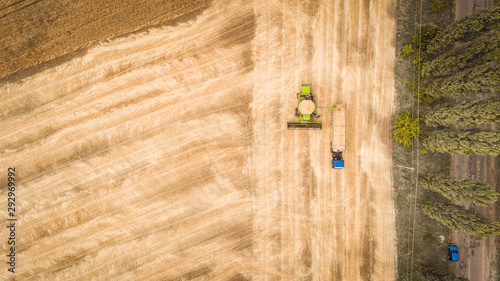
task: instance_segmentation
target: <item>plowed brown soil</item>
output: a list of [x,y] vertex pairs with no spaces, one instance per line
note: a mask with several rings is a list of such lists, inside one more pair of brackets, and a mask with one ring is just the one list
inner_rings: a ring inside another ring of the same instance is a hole
[[[391,190],[391,142],[389,132],[394,91],[394,1],[327,1],[219,1],[215,2],[194,20],[108,41],[90,49],[86,55],[18,81],[0,86],[0,161],[2,182],[6,184],[7,166],[15,166],[17,172],[18,236],[16,277],[20,280],[309,280],[393,280],[395,276],[395,245],[394,212]],[[323,130],[286,130],[286,120],[295,120],[296,95],[302,83],[309,83],[317,105],[347,104],[347,149],[344,154],[346,169],[332,171],[330,148],[330,111],[322,110]],[[0,280],[13,276],[1,262]],[[7,243],[0,243],[1,253],[7,253]],[[0,241],[7,241],[6,231],[2,231]]]

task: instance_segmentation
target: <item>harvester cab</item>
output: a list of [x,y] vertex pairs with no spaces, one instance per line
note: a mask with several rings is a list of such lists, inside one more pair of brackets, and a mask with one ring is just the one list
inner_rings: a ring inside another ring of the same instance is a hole
[[295,110],[295,116],[299,117],[299,121],[291,121],[287,122],[287,129],[322,129],[322,122],[318,121],[314,121],[312,118],[316,116],[315,111],[317,107],[314,102],[312,93],[310,91],[310,84],[302,84],[302,88],[301,92],[297,94],[298,102],[298,106]]

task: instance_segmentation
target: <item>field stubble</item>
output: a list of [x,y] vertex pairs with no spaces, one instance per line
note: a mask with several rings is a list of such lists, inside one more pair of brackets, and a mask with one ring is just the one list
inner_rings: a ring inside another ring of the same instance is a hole
[[[18,278],[48,280],[94,278],[98,279],[229,280],[307,279],[334,280],[392,280],[395,276],[394,214],[391,187],[391,142],[389,134],[394,89],[394,8],[391,1],[298,1],[216,1],[194,20],[100,43],[82,56],[14,83],[7,83],[0,87],[2,143],[0,166],[15,166],[19,171],[19,232],[23,239],[18,247],[19,263]],[[320,131],[286,131],[286,121],[294,118],[296,95],[301,83],[310,83],[317,103],[321,105],[348,104],[346,169],[334,172],[330,166],[330,112],[323,112],[324,129]],[[0,272],[2,278],[7,277],[4,263]]]

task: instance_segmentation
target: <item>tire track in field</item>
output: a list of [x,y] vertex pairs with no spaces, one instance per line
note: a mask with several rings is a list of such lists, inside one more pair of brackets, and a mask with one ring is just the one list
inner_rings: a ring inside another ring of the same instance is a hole
[[[126,279],[131,275],[181,279],[196,275],[221,277],[241,274],[248,263],[251,235],[248,231],[251,221],[248,204],[235,203],[234,199],[245,198],[248,191],[245,177],[241,178],[247,153],[249,125],[245,112],[252,98],[248,94],[253,87],[249,75],[252,65],[246,61],[245,54],[249,52],[249,41],[237,34],[239,24],[217,25],[216,21],[206,28],[213,36],[208,40],[202,37],[198,51],[183,50],[182,45],[176,46],[177,57],[165,57],[162,52],[161,34],[148,48],[138,51],[147,56],[134,66],[89,82],[84,89],[94,91],[90,97],[68,91],[62,97],[66,100],[48,100],[49,119],[41,117],[42,107],[35,107],[33,111],[11,116],[14,124],[27,117],[38,127],[63,119],[62,129],[48,136],[41,142],[35,138],[24,143],[16,154],[6,150],[2,162],[16,155],[17,168],[28,173],[22,176],[25,202],[20,226],[31,240],[26,241],[18,253],[31,266],[21,272],[20,277],[25,279],[112,278]],[[112,63],[129,60],[138,56],[131,41],[121,39],[109,43],[90,55],[99,55]],[[91,147],[87,156],[77,152],[73,158],[66,152],[77,143],[87,144],[97,140],[105,137],[104,147]],[[38,152],[46,153],[45,161],[62,160],[51,165],[52,169],[42,174],[34,167],[29,174],[34,157],[43,161]],[[238,11],[235,20],[242,14],[241,6],[233,5],[210,16],[227,19],[223,14]],[[213,253],[202,270],[192,262],[209,253]],[[60,77],[70,84],[80,72],[74,71],[68,75],[61,73]],[[252,17],[243,18],[245,32],[252,34]],[[87,76],[100,75],[97,65],[83,70]],[[175,135],[179,125],[190,124],[191,131]],[[26,126],[17,126],[11,138],[26,132]],[[178,90],[157,90],[166,85],[171,87],[174,80]],[[29,88],[31,80],[36,86],[37,79],[27,79],[22,87]],[[110,109],[105,112],[89,111],[94,104],[94,108]],[[145,249],[151,249],[146,257],[139,259]],[[163,267],[151,266],[158,261],[164,261]],[[177,251],[167,241],[177,241]],[[155,33],[139,39],[153,38],[162,31]],[[218,198],[210,203],[202,196]],[[62,140],[69,145],[56,147]],[[193,34],[194,27],[183,28]],[[225,169],[223,163],[230,164],[233,168]],[[56,83],[52,90],[62,90]],[[118,52],[110,53],[111,48],[118,48]],[[205,212],[201,220],[194,218]],[[181,206],[185,214],[174,207]],[[212,223],[206,224],[208,218],[212,218]],[[179,55],[186,51],[189,56]]]
[[[21,83],[0,86],[1,115],[7,117],[0,127],[7,134],[0,137],[2,166],[15,165],[21,172],[19,231],[25,236],[17,254],[25,263],[18,276],[28,280],[80,279],[209,280],[311,280],[394,280],[394,237],[390,190],[390,139],[386,134],[392,107],[393,20],[386,16],[390,1],[286,1],[228,1],[220,0],[193,21],[112,40],[92,49],[83,57],[24,79]],[[286,121],[295,119],[296,95],[302,83],[310,83],[318,105],[348,104],[348,147],[345,155],[346,169],[332,172],[330,165],[330,112],[322,111],[323,131],[286,131]]]

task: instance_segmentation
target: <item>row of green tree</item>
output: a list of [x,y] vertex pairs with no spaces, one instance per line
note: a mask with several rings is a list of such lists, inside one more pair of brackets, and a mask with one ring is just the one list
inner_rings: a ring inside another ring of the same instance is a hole
[[[487,154],[496,156],[500,154],[500,134],[498,131],[490,130],[471,129],[463,130],[448,128],[444,128],[427,132],[422,134],[422,138],[420,151],[424,153],[429,150],[435,152],[458,154],[469,155],[473,153],[481,155]],[[408,111],[399,116],[397,122],[394,134],[395,140],[406,146],[412,145],[414,139],[419,136],[421,128],[419,122],[420,119],[412,117],[410,112]]]
[[[424,153],[428,151],[469,155],[473,153],[483,155],[487,154],[496,156],[500,154],[500,132],[492,130],[469,129],[463,130],[451,128],[457,125],[476,125],[500,122],[500,97],[496,95],[482,99],[469,97],[482,93],[496,92],[500,91],[500,65],[497,60],[500,56],[500,4],[495,4],[492,8],[481,10],[452,23],[444,31],[433,25],[423,26],[412,39],[412,43],[403,47],[402,57],[411,57],[412,69],[415,78],[407,83],[408,88],[412,90],[418,101],[432,103],[439,100],[438,104],[417,118],[408,110],[400,114],[396,121],[394,136],[395,140],[405,146],[410,146],[416,138],[421,138],[419,150]],[[493,222],[487,217],[473,210],[457,205],[445,200],[437,202],[427,201],[420,204],[425,214],[452,229],[462,231],[472,236],[488,237],[494,234],[500,234],[500,222]],[[493,190],[488,184],[477,182],[471,179],[458,179],[442,174],[430,174],[421,178],[420,183],[426,189],[439,193],[448,199],[484,206],[497,201],[500,194]],[[454,103],[453,99],[462,96],[468,98],[460,103]]]
[[472,153],[483,155],[487,154],[496,156],[500,154],[500,135],[499,131],[474,129],[462,130],[449,128],[456,125],[475,125],[491,123],[500,121],[500,96],[496,95],[485,99],[471,99],[455,104],[450,102],[439,104],[419,118],[413,117],[409,110],[399,115],[395,126],[394,137],[396,141],[406,146],[411,145],[416,138],[420,135],[421,129],[421,122],[429,127],[438,127],[439,129],[426,132],[422,134],[422,152],[429,150],[431,151],[445,153],[454,153],[468,155]]
[[[484,99],[469,99],[457,104],[442,101],[448,99],[463,96],[471,96],[492,91],[500,92],[500,65],[497,60],[500,56],[500,5],[496,4],[491,8],[478,11],[451,24],[441,32],[438,27],[431,25],[423,26],[412,39],[412,44],[404,46],[402,52],[403,57],[412,56],[412,70],[416,78],[408,83],[409,90],[413,90],[419,101],[432,102],[441,98],[441,103],[428,111],[421,118],[413,117],[410,111],[402,112],[396,122],[394,139],[407,147],[421,134],[421,124],[438,129],[422,133],[421,151],[424,152],[428,150],[436,152],[457,153],[468,155],[472,153],[496,155],[500,155],[500,133],[496,131],[475,129],[459,130],[448,128],[457,125],[476,125],[496,122],[500,122],[500,99],[498,95]],[[452,48],[458,42],[464,44],[460,47]]]
[[[423,26],[412,39],[412,43],[403,47],[402,57],[411,57],[411,67],[414,79],[407,83],[408,88],[414,93],[418,102],[438,103],[416,119],[409,110],[401,114],[397,120],[394,136],[397,141],[406,146],[410,145],[421,135],[422,152],[427,150],[441,152],[468,154],[472,153],[497,155],[500,151],[499,135],[492,131],[467,130],[463,131],[451,128],[457,125],[474,125],[498,122],[500,118],[500,98],[494,97],[483,99],[469,99],[474,95],[500,89],[500,66],[496,62],[500,53],[500,35],[498,31],[500,20],[500,10],[498,6],[491,9],[483,10],[453,23],[441,32],[439,28],[433,25]],[[500,223],[492,222],[481,214],[453,204],[449,201],[443,199],[439,202],[421,202],[421,208],[425,214],[452,229],[463,231],[471,235],[489,236],[500,231]],[[499,196],[489,185],[468,179],[458,179],[442,174],[428,174],[420,179],[420,185],[447,198],[462,202],[467,202],[481,206],[497,201]],[[419,268],[421,280],[435,281],[439,280],[464,281],[469,279],[455,276],[448,268],[437,268],[432,264],[426,266],[421,264]],[[453,0],[432,0],[431,7],[436,12],[441,12],[453,5]],[[468,97],[465,101],[456,104],[451,100],[460,96]]]
[[[488,237],[494,234],[500,234],[500,222],[493,222],[487,217],[473,210],[467,209],[462,206],[457,205],[446,202],[435,202],[430,201],[421,203],[421,207],[425,214],[434,219],[438,220],[449,228],[458,231],[462,231],[472,236],[477,236]],[[496,202],[499,198],[500,194],[493,190],[488,184],[475,181],[467,178],[463,179],[456,178],[442,174],[428,174],[420,179],[420,185],[427,189],[440,194],[449,199],[453,199],[459,202],[467,202],[485,207],[490,203]]]

